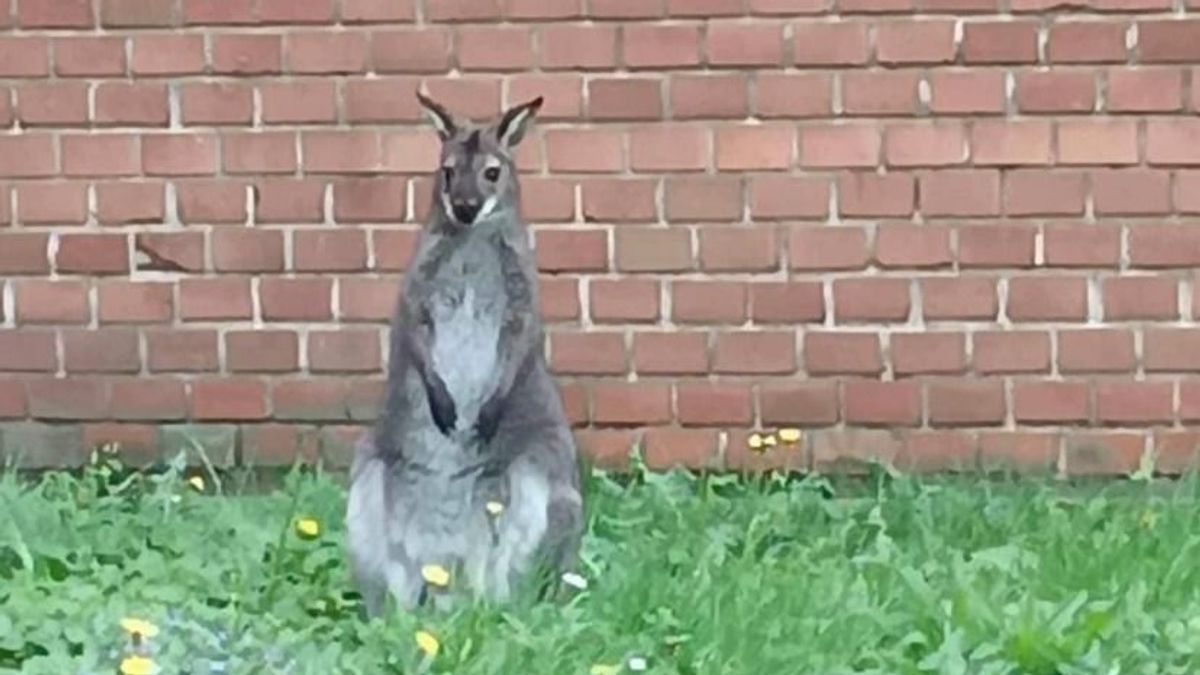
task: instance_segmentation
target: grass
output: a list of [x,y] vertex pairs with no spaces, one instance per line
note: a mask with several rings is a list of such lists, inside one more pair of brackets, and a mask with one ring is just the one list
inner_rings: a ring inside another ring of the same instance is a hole
[[[210,476],[202,494],[189,485],[179,464],[153,474],[130,473],[109,459],[79,474],[51,473],[29,482],[8,475],[0,484],[0,559],[0,668],[32,673],[111,673],[132,648],[119,623],[124,616],[149,620],[161,629],[147,644],[162,673],[586,673],[597,664],[628,670],[630,657],[644,658],[651,673],[1045,673],[1191,673],[1200,669],[1200,505],[1196,483],[1128,482],[1070,487],[1048,481],[969,478],[910,479],[879,471],[857,483],[816,477],[747,479],[639,473],[627,481],[596,474],[588,481],[589,525],[582,572],[591,586],[559,604],[522,602],[503,608],[476,606],[445,614],[421,613],[364,622],[345,570],[341,526],[345,491],[334,478],[312,471],[294,471],[273,491],[256,494],[228,475],[220,497]],[[300,516],[315,518],[324,526],[319,538],[303,540],[292,526]],[[441,640],[437,657],[424,658],[413,637],[422,628]]]

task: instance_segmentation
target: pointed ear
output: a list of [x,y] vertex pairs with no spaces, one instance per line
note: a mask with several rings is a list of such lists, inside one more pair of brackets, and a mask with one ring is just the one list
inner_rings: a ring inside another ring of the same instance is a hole
[[509,148],[515,147],[523,138],[529,123],[536,115],[543,103],[543,97],[540,96],[528,102],[511,108],[505,112],[496,126],[495,133],[498,140],[501,144]]
[[451,138],[457,131],[459,125],[452,115],[440,105],[417,90],[416,96],[427,116],[435,127],[439,136],[444,140]]

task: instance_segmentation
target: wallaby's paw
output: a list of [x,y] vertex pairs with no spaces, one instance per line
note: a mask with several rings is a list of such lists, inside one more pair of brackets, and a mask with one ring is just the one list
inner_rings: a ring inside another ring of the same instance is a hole
[[501,411],[502,407],[497,399],[489,399],[480,410],[475,425],[476,432],[481,440],[485,442],[490,441],[497,431],[501,417]]
[[444,387],[438,387],[430,392],[429,402],[432,416],[436,426],[442,434],[449,436],[456,426],[457,414],[455,403]]

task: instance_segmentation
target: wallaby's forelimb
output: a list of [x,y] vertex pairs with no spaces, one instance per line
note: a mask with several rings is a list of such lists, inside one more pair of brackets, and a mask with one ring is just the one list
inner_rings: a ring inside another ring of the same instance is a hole
[[433,420],[441,432],[447,435],[454,429],[457,419],[457,413],[454,401],[445,384],[434,368],[432,355],[433,325],[426,308],[419,308],[415,310],[413,330],[408,331],[406,335],[406,347],[424,387]]
[[500,357],[499,374],[495,388],[481,407],[476,424],[476,431],[485,442],[493,437],[497,428],[508,397],[533,350],[541,347],[541,338],[536,322],[531,320],[533,295],[527,279],[522,269],[518,253],[506,242],[501,242],[499,248],[506,293],[510,301],[499,336],[498,353]]

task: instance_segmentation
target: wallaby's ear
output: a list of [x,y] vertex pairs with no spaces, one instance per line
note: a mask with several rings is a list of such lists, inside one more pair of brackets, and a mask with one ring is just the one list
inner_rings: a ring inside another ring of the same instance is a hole
[[515,147],[523,138],[529,123],[538,112],[543,102],[543,97],[540,96],[530,101],[513,107],[504,112],[495,129],[496,137],[501,144],[509,148]]
[[439,136],[444,140],[451,138],[458,131],[458,124],[452,115],[440,105],[417,90],[416,96],[427,116],[434,125]]

